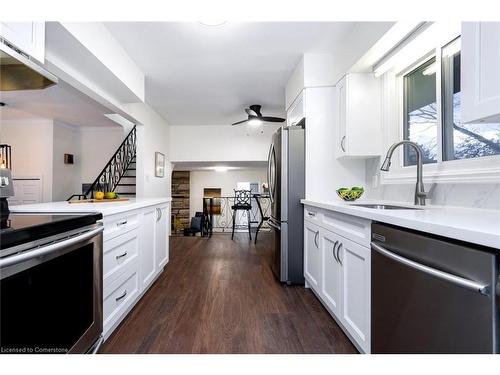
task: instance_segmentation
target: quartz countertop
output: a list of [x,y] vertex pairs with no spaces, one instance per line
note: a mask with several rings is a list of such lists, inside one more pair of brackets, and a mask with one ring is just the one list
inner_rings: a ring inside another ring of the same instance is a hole
[[172,201],[170,197],[166,198],[132,198],[128,201],[113,202],[107,203],[68,203],[67,201],[51,202],[45,203],[10,206],[10,211],[14,213],[76,213],[99,212],[104,216],[107,216],[119,213],[151,206],[169,202]]
[[433,234],[484,246],[500,249],[500,211],[494,210],[441,206],[426,206],[422,209],[408,210],[387,210],[359,207],[355,204],[391,204],[414,207],[410,204],[406,204],[399,202],[375,201],[368,200],[358,201],[352,204],[336,201],[322,201],[303,199],[300,201],[305,205],[343,213],[376,221]]

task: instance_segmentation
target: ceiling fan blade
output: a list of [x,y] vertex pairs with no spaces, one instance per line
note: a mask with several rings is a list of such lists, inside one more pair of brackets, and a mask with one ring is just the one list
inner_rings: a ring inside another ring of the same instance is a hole
[[268,116],[263,116],[259,118],[259,119],[265,122],[283,122],[286,120],[283,118]]
[[245,123],[249,121],[248,119],[244,120],[243,120],[232,124],[232,126],[241,124]]
[[249,117],[251,116],[255,117],[259,117],[259,115],[253,110],[249,108],[245,108],[245,111]]

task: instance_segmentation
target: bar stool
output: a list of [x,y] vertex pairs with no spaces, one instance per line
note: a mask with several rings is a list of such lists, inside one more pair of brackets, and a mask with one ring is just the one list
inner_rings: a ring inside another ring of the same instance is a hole
[[234,190],[235,194],[235,204],[231,206],[233,213],[232,234],[231,239],[233,240],[234,236],[236,217],[237,211],[243,210],[247,212],[247,216],[249,236],[250,240],[252,239],[251,232],[251,214],[250,212],[252,208],[251,203],[251,199],[252,195],[250,190]]

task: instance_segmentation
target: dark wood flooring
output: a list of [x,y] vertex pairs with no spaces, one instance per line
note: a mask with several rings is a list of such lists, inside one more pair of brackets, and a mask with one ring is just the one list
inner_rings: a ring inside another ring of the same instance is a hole
[[236,234],[233,242],[228,235],[215,235],[210,239],[195,237],[172,237],[170,241],[170,261],[163,273],[102,347],[101,353],[356,353],[357,351],[311,291],[301,286],[283,286],[275,280],[268,262],[271,256],[271,237],[262,233],[256,246],[249,242],[246,234]]

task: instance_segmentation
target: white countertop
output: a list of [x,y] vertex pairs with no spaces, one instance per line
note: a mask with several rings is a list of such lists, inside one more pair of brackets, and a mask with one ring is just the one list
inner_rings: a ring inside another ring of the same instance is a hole
[[301,199],[302,204],[312,206],[390,224],[472,243],[500,249],[500,211],[493,210],[440,206],[427,206],[423,209],[411,210],[386,210],[357,207],[353,205],[370,203],[381,204],[393,204],[407,206],[412,206],[398,202],[376,201],[363,200],[352,204],[335,201],[320,201]]
[[107,216],[145,207],[170,202],[172,198],[131,198],[129,201],[104,203],[68,203],[67,201],[53,202],[34,204],[11,206],[9,207],[11,212],[16,213],[69,213],[96,212],[100,212],[103,216]]

